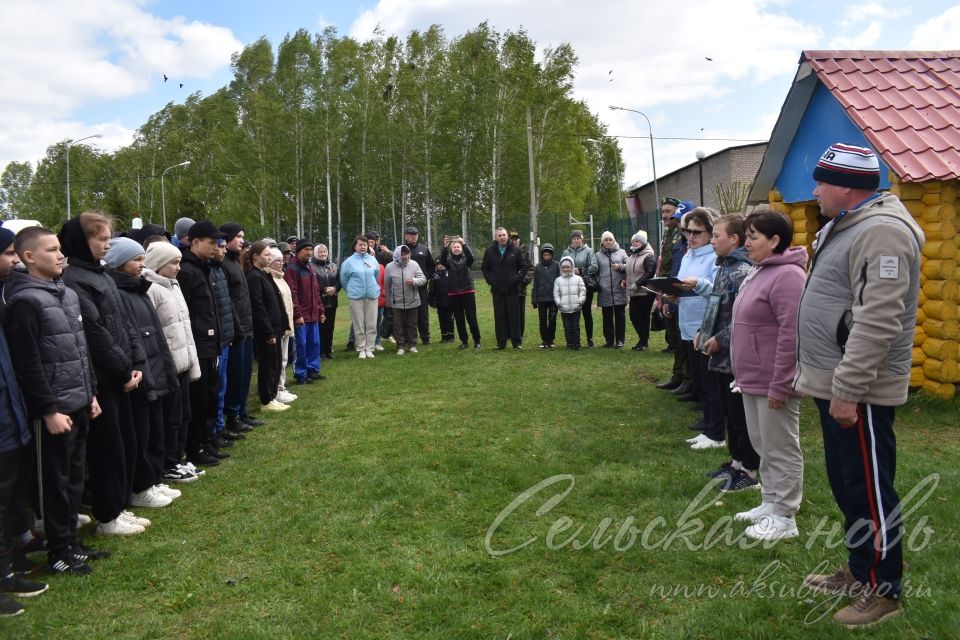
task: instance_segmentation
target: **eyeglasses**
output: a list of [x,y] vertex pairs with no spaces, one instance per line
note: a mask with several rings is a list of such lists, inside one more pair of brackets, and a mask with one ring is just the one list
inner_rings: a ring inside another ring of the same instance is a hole
[[704,229],[705,230],[695,230],[687,228],[682,228],[681,230],[684,234],[692,236],[697,236],[704,233],[709,233],[709,231]]

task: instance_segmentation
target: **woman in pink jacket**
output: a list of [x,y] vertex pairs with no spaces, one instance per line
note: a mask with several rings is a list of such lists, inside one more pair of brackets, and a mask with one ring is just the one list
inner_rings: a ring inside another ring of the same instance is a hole
[[751,523],[744,534],[754,539],[775,540],[799,536],[795,520],[802,496],[803,462],[799,439],[799,397],[793,389],[796,355],[797,315],[805,281],[805,267],[808,257],[805,247],[789,247],[793,237],[793,226],[789,217],[767,209],[754,211],[746,220],[746,250],[755,267],[742,283],[734,305],[731,340],[731,361],[736,384],[741,390],[750,441],[760,457],[760,472],[762,487],[762,504],[748,511],[737,513],[734,519]]

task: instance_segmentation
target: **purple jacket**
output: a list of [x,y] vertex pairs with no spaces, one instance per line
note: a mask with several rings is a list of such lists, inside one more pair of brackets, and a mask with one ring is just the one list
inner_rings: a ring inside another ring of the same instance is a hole
[[753,271],[742,283],[734,305],[730,351],[733,371],[737,384],[743,392],[784,401],[795,393],[792,386],[796,364],[797,318],[805,281],[805,267],[809,255],[804,247],[790,247],[782,254],[774,254],[757,264]]
[[306,324],[319,322],[320,315],[325,315],[325,310],[315,269],[309,261],[305,264],[298,259],[293,259],[284,270],[284,279],[291,290],[294,314],[294,320],[302,318]]

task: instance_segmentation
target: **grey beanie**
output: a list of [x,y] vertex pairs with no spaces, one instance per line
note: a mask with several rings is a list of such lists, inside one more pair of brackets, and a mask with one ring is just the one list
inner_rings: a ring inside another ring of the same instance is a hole
[[167,242],[154,242],[147,248],[145,256],[145,266],[155,272],[171,262],[175,259],[182,257],[182,252],[171,244]]
[[104,260],[107,266],[112,269],[116,269],[137,256],[145,254],[145,250],[142,245],[132,239],[124,237],[115,238],[110,241],[109,249]]
[[191,226],[195,224],[195,220],[187,217],[182,217],[175,222],[174,229],[174,237],[181,238],[187,236]]

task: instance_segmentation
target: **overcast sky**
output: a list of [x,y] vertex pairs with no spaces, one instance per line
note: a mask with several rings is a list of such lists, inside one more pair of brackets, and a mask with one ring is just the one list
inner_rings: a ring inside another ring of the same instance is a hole
[[130,143],[133,131],[169,101],[181,102],[193,91],[209,94],[230,81],[230,54],[265,34],[276,47],[284,35],[302,27],[316,32],[331,24],[341,33],[365,40],[379,24],[386,32],[404,36],[411,30],[439,23],[451,39],[486,20],[499,32],[525,28],[542,49],[569,41],[580,58],[574,92],[608,125],[610,134],[619,138],[625,157],[625,186],[652,179],[647,122],[639,115],[608,110],[611,104],[644,111],[652,123],[659,176],[694,161],[696,150],[711,153],[729,146],[768,138],[804,49],[960,49],[960,4],[930,0],[919,2],[841,2],[830,0],[675,0],[670,2],[505,0],[390,0],[350,2],[327,0],[250,1],[46,0],[1,0],[0,9],[0,171],[10,160],[38,161],[51,143],[100,133],[95,145],[108,151]]

